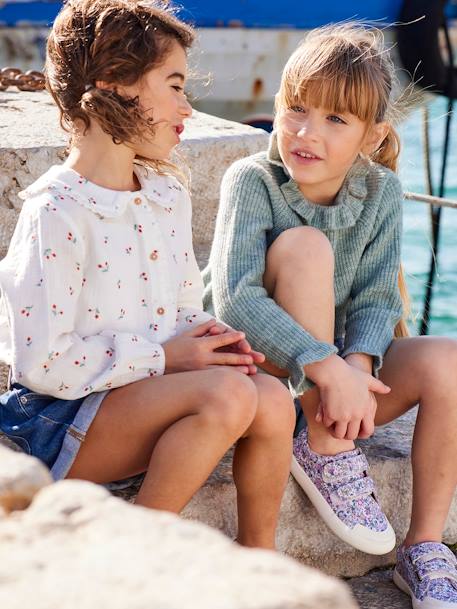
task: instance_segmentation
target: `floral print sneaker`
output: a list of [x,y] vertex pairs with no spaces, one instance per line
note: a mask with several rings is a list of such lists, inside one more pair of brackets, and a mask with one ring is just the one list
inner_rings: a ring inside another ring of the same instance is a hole
[[367,476],[368,463],[360,448],[330,456],[320,455],[310,450],[307,439],[307,429],[303,429],[294,440],[294,445],[291,472],[295,479],[304,491],[328,527],[341,539],[356,548],[370,554],[385,554],[392,550],[395,545],[395,533],[376,500],[373,480]]
[[397,551],[397,564],[394,571],[393,580],[400,589],[411,596],[413,609],[457,609],[457,560],[451,550],[441,543],[433,542],[423,542],[408,547],[400,546]]

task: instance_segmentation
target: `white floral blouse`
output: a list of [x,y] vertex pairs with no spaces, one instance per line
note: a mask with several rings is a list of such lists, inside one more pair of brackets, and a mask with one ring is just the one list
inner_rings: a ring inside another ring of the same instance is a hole
[[62,166],[54,166],[20,195],[25,201],[7,256],[0,263],[1,312],[0,325],[0,358],[12,366],[12,380],[34,391],[67,399],[76,399],[91,393],[121,386],[146,377],[164,374],[165,358],[162,343],[188,328],[212,318],[201,310],[202,281],[192,248],[191,205],[188,193],[174,177],[158,174],[139,164],[134,168],[142,188],[137,192],[112,191],[89,182],[73,170]]

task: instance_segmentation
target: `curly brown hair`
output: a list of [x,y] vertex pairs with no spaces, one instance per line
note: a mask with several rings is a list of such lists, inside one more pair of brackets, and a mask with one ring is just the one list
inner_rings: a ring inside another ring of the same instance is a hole
[[[61,126],[71,133],[75,133],[75,123],[83,123],[85,132],[89,127],[91,119],[95,119],[103,130],[112,137],[115,143],[128,143],[154,134],[154,120],[143,115],[137,98],[127,98],[116,91],[114,85],[130,86],[138,82],[145,73],[161,64],[175,41],[186,51],[193,44],[194,32],[192,28],[178,19],[166,1],[154,0],[67,0],[55,21],[47,43],[47,54],[45,67],[47,86],[59,109]],[[97,88],[97,80],[113,85],[113,89]]]

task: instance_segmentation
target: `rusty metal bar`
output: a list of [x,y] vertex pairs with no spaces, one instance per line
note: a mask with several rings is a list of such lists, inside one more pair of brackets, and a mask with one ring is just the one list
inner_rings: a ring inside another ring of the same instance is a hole
[[406,200],[419,202],[423,202],[433,206],[450,208],[457,209],[457,200],[455,200],[439,197],[417,193],[409,192],[405,192],[404,197]]

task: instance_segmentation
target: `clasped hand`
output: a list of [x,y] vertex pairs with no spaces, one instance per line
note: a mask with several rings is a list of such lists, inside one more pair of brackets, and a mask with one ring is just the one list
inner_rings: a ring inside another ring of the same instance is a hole
[[348,363],[337,355],[332,355],[325,360],[307,367],[307,375],[317,384],[320,394],[320,402],[315,421],[321,422],[327,427],[335,438],[352,440],[371,436],[374,430],[374,422],[377,406],[375,394],[386,394],[390,392],[390,388],[371,374]]
[[247,375],[255,374],[257,370],[256,364],[264,361],[264,355],[252,349],[243,332],[237,331],[213,319],[189,330],[165,342],[162,346],[165,353],[165,373],[172,373],[177,372],[208,369],[217,366],[230,366]]

